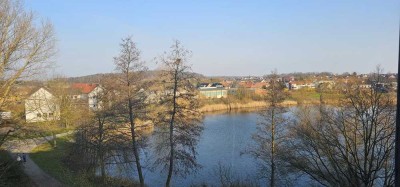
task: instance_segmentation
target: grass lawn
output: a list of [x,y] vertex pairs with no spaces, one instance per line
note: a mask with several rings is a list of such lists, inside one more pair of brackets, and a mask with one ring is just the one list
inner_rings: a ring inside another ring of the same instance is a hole
[[118,187],[123,186],[139,186],[131,181],[122,179],[112,178],[107,179],[110,184],[104,185],[99,183],[100,179],[97,177],[81,174],[83,173],[76,173],[69,169],[62,160],[68,155],[72,145],[73,144],[69,141],[72,140],[72,136],[65,136],[63,137],[57,138],[57,147],[55,148],[49,143],[44,144],[35,148],[30,155],[30,158],[44,171],[58,180],[62,183],[68,186],[74,186],[79,187],[83,186],[87,187],[96,186],[114,186]]
[[44,144],[35,148],[30,155],[30,158],[43,170],[64,184],[68,186],[95,186],[89,182],[86,178],[79,174],[77,174],[68,169],[62,161],[65,156],[67,155],[71,145],[70,141],[72,137],[70,136],[64,136],[66,137],[57,138],[57,147],[53,148],[51,144],[49,143]]
[[33,187],[35,186],[33,182],[30,179],[23,171],[20,165],[9,155],[7,151],[1,150],[0,151],[0,169],[2,172],[0,172],[2,174],[3,170],[3,169],[8,168],[5,170],[5,174],[0,177],[0,186],[11,187],[15,186],[24,187]]
[[[290,99],[294,100],[300,103],[319,104],[320,100],[321,93],[316,92],[318,91],[312,90],[295,90],[290,92]],[[330,103],[337,103],[340,98],[344,98],[342,97],[344,96],[337,93],[323,93],[322,96],[324,101]]]

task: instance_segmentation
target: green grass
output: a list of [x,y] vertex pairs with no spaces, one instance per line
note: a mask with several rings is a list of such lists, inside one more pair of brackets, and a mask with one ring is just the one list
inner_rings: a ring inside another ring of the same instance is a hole
[[[310,90],[304,89],[305,90],[299,89],[301,90],[295,90],[290,92],[290,99],[293,100],[294,100],[300,103],[306,103],[317,104],[321,101],[320,100],[321,93],[319,93],[315,90],[308,89]],[[343,98],[343,95],[338,94],[340,93],[335,93],[333,92],[331,93],[324,93],[323,92],[322,97],[325,102],[331,103],[335,103],[341,98]]]
[[75,173],[68,168],[62,161],[64,157],[68,155],[72,142],[70,144],[71,136],[64,136],[66,137],[57,138],[57,147],[53,148],[51,144],[47,143],[39,146],[34,149],[30,155],[31,159],[43,170],[64,184],[68,186],[94,186],[87,178],[80,174]]
[[99,177],[83,173],[79,173],[75,172],[66,166],[63,160],[69,153],[72,145],[71,141],[73,136],[65,136],[63,137],[57,138],[57,147],[55,148],[49,143],[44,144],[35,148],[30,155],[30,158],[44,171],[58,180],[62,183],[68,186],[77,187],[86,186],[84,187],[99,186],[139,186],[131,181],[122,179],[114,178],[106,178],[109,184],[105,185],[100,184],[99,181],[100,181]]
[[[7,151],[1,150],[0,151],[0,174],[3,174],[4,171],[6,173],[0,177],[0,186],[10,187],[14,186],[27,187],[32,187],[36,186],[34,184],[27,175],[23,172],[22,167],[22,166],[17,163],[8,153]],[[8,168],[5,170],[3,169]]]

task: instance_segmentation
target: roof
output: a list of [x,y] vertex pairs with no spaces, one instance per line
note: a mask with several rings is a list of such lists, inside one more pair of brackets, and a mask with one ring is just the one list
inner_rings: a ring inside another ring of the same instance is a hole
[[29,97],[33,95],[35,93],[41,89],[43,89],[53,95],[53,94],[52,90],[51,92],[49,88],[45,87],[37,87],[31,90],[30,91],[27,95]]
[[29,94],[29,96],[25,99],[29,100],[31,99],[35,99],[37,98],[33,97],[35,93],[39,92],[41,90],[45,90],[43,91],[48,92],[51,96],[55,96],[54,95],[51,91],[50,92],[48,88],[43,87],[39,87],[35,89]]
[[70,86],[74,89],[78,90],[83,93],[86,94],[87,94],[93,91],[98,85],[96,84],[80,83],[75,83]]

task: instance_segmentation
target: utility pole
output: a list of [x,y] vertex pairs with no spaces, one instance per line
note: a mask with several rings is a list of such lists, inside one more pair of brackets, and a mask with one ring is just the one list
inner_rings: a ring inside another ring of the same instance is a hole
[[397,81],[397,101],[396,122],[396,126],[395,149],[395,187],[400,187],[400,117],[399,113],[400,109],[400,92],[399,94],[400,88],[400,84],[399,86],[400,80],[400,75],[399,77],[400,69],[400,27],[399,30],[399,51],[398,62]]

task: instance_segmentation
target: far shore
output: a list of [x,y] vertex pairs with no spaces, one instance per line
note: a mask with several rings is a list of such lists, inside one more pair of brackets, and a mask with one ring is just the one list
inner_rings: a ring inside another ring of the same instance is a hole
[[[258,109],[268,106],[266,105],[268,104],[263,101],[250,101],[252,102],[243,103],[239,103],[221,104],[223,103],[217,104],[207,104],[201,107],[200,106],[200,111],[204,113],[213,112],[220,111],[218,112],[225,111],[229,111],[241,109]],[[293,106],[306,105],[319,105],[321,101],[317,100],[310,100],[298,102],[299,101],[289,100],[285,100],[285,101],[281,103],[281,106],[289,107]],[[334,105],[338,105],[338,101],[334,100],[328,100],[323,102],[325,103],[324,104],[336,106]]]
[[[208,104],[200,108],[200,111],[203,112],[225,111],[229,111],[234,110],[241,109],[260,108],[265,107],[268,105],[263,101],[250,101],[252,102],[244,103],[240,103],[220,104]],[[287,106],[293,106],[298,105],[298,102],[289,100],[285,101],[280,105]]]

